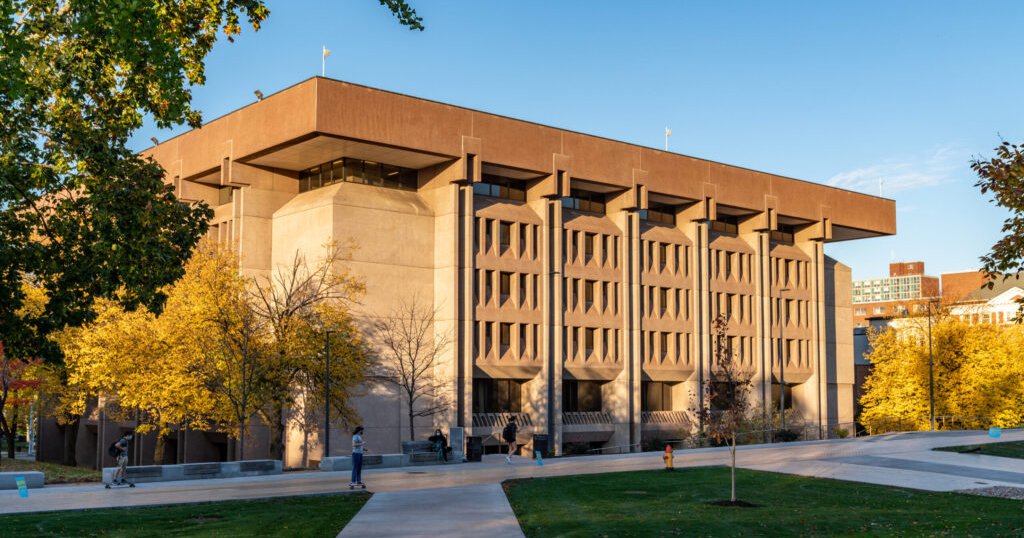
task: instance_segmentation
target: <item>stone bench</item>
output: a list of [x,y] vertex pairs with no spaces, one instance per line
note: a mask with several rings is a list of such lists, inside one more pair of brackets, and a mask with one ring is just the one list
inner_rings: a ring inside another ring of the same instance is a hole
[[[127,467],[127,480],[141,483],[200,479],[229,478],[281,474],[282,470],[282,462],[278,460],[246,460],[248,461],[198,463],[173,465],[159,465]],[[103,469],[102,477],[104,482],[108,483],[112,481],[114,472],[117,468],[109,467]]]
[[0,472],[0,490],[5,490],[18,489],[16,477],[23,477],[26,483],[27,488],[32,489],[42,488],[44,484],[44,473],[37,471],[18,471],[14,472]]
[[428,464],[439,463],[436,450],[432,441],[406,441],[402,443],[402,448],[403,454],[409,455],[409,462],[412,464]]
[[[363,468],[387,468],[400,467],[408,465],[408,455],[404,454],[364,454],[363,459]],[[319,464],[320,471],[344,471],[352,469],[352,461],[351,456],[337,456],[333,457],[322,458]]]

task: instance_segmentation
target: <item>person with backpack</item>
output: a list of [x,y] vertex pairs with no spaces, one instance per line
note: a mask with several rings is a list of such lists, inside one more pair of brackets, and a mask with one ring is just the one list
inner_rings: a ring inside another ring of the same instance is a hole
[[117,466],[114,472],[112,480],[112,484],[117,485],[124,485],[126,482],[126,475],[128,460],[128,449],[130,441],[133,439],[133,432],[130,431],[125,433],[109,447],[108,452],[111,456],[116,458]]
[[502,434],[503,441],[508,444],[508,453],[506,457],[506,463],[511,464],[511,458],[517,447],[517,433],[518,433],[516,421],[514,416],[512,416],[504,428]]

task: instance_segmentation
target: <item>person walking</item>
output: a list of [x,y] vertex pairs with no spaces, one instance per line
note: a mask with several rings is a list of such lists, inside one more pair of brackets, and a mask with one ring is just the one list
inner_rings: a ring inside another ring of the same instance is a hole
[[365,429],[361,426],[357,426],[353,432],[352,441],[352,468],[350,488],[360,486],[365,487],[361,479],[361,475],[365,442],[364,442],[362,434]]
[[518,434],[517,424],[514,416],[511,416],[502,433],[503,440],[508,446],[508,452],[506,458],[507,463],[511,464],[511,458],[517,447],[517,432]]
[[117,485],[124,485],[126,482],[126,472],[128,461],[128,450],[129,444],[133,438],[133,432],[130,431],[123,434],[111,447],[110,451],[116,458],[117,468],[114,472],[112,480],[112,484]]

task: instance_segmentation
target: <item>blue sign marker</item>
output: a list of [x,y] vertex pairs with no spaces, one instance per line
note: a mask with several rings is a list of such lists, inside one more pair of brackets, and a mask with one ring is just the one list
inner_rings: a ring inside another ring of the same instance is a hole
[[16,477],[16,484],[18,488],[19,492],[19,496],[22,498],[28,498],[28,490],[26,482],[24,477]]
[[541,451],[535,451],[536,460],[539,467],[540,466],[544,466]]
[[988,432],[989,437],[995,438],[999,438],[1001,435],[1001,428],[993,426],[989,428],[989,434]]

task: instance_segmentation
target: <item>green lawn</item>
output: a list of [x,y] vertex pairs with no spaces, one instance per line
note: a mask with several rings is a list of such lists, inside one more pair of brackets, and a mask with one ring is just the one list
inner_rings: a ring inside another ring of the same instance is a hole
[[134,508],[122,508],[0,516],[0,536],[47,537],[122,536],[143,537],[160,536],[214,537],[219,538],[261,536],[300,537],[335,537],[370,497],[367,493],[292,497],[249,501],[236,501]]
[[527,537],[580,536],[685,536],[689,537],[764,536],[778,537],[811,536],[1024,536],[1024,502],[951,493],[937,493],[745,470],[737,470],[737,498],[759,505],[752,508],[712,506],[707,502],[729,499],[729,471],[728,467],[681,468],[673,472],[653,471],[533,479],[505,482],[506,493]]
[[101,478],[101,472],[85,468],[73,467],[50,463],[20,460],[13,460],[2,456],[0,460],[0,472],[21,471],[42,471],[45,475],[45,484],[88,482],[99,482]]
[[1024,459],[1024,441],[1017,441],[1013,442],[1005,442],[976,445],[968,445],[936,448],[935,450],[959,452],[1003,457]]

